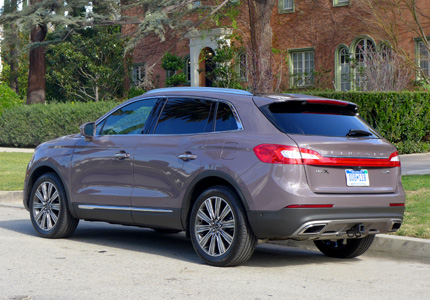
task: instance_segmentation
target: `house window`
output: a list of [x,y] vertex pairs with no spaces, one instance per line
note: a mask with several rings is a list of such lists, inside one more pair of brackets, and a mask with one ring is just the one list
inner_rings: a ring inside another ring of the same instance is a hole
[[355,48],[355,85],[356,89],[361,90],[366,90],[366,82],[367,80],[365,75],[367,66],[368,66],[376,52],[376,48],[374,43],[371,39],[364,38],[357,41]]
[[351,88],[350,67],[350,55],[348,49],[349,48],[343,47],[339,52],[340,81],[340,85],[341,91],[349,91]]
[[294,12],[294,0],[278,0],[278,12],[279,14],[290,13]]
[[191,66],[190,57],[188,54],[185,58],[184,65],[184,69],[183,71],[185,75],[186,73],[186,78],[188,85],[190,84],[191,80]]
[[141,85],[146,79],[146,64],[144,63],[139,63],[141,64],[137,64],[133,65],[132,77],[134,86],[138,86]]
[[350,0],[333,0],[333,6],[336,7],[345,6],[350,5]]
[[296,51],[290,53],[291,61],[292,59],[292,64],[290,70],[291,78],[291,82],[292,86],[296,87],[309,86],[313,85],[314,77],[314,53],[313,49],[305,51],[300,51],[294,50]]
[[420,74],[421,76],[430,77],[430,52],[423,41],[419,41],[418,46],[418,52],[419,50],[418,57],[418,63],[420,70]]
[[247,57],[245,53],[241,53],[239,56],[239,75],[242,80],[246,80],[247,76]]

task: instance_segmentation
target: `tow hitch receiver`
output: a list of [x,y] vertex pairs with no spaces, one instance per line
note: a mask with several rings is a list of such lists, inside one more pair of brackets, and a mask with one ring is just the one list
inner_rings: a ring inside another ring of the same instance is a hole
[[349,238],[357,238],[362,237],[365,231],[365,225],[363,224],[355,224],[351,229],[346,231],[347,234]]

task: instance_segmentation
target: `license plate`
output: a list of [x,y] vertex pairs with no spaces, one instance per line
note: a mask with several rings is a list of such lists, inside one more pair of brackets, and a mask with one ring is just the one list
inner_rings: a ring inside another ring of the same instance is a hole
[[347,186],[353,186],[351,187],[362,186],[369,186],[370,184],[369,179],[368,170],[358,170],[346,169],[345,172],[346,174]]

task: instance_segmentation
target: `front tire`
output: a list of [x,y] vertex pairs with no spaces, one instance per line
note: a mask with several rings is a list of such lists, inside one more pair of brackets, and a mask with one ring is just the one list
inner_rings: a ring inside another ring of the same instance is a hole
[[66,194],[63,186],[57,175],[53,173],[46,173],[37,179],[31,190],[29,207],[31,220],[34,228],[40,236],[47,238],[63,238],[72,234],[78,225],[79,219],[74,218],[70,213],[68,206]]
[[363,254],[367,251],[374,241],[375,235],[369,235],[365,237],[358,239],[347,239],[334,241],[328,240],[315,240],[314,243],[319,250],[324,254],[329,257],[342,258],[353,258],[359,256]]
[[248,223],[245,211],[240,200],[237,195],[232,189],[222,186],[216,186],[206,190],[199,196],[192,209],[190,220],[190,233],[193,246],[199,257],[205,262],[211,265],[224,267],[229,266],[233,266],[241,264],[248,260],[252,255],[256,246],[257,240]]

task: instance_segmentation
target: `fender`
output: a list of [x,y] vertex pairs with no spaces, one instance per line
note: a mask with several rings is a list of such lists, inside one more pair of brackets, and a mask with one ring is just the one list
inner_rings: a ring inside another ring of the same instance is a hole
[[[201,182],[208,178],[218,178],[232,186],[232,187],[237,193],[247,213],[250,209],[247,199],[251,197],[248,191],[243,191],[239,186],[236,180],[228,174],[220,171],[213,170],[209,170],[201,173],[192,180],[186,191],[182,202],[181,213],[181,222],[185,230],[187,230],[188,220],[189,214],[191,210],[192,204],[193,195],[197,190]],[[208,188],[205,184],[204,189]],[[212,186],[217,184],[215,182]]]

